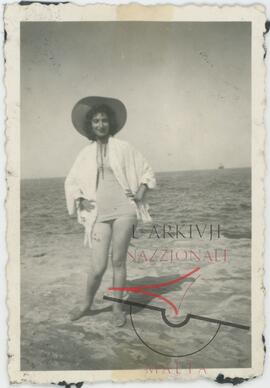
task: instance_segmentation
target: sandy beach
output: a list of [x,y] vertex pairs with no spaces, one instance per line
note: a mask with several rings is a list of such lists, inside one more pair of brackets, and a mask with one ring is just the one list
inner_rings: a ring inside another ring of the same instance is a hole
[[[179,367],[186,368],[246,368],[250,366],[251,348],[250,331],[222,325],[217,332],[218,324],[206,321],[192,320],[180,328],[169,327],[162,319],[161,312],[132,306],[132,325],[129,305],[125,305],[127,313],[127,324],[121,328],[114,327],[112,321],[111,302],[103,299],[104,295],[113,297],[113,292],[107,289],[112,286],[112,269],[109,265],[95,299],[93,311],[76,322],[70,322],[69,312],[83,300],[88,269],[91,258],[91,250],[83,245],[83,228],[67,215],[63,190],[63,179],[31,180],[22,183],[21,262],[21,370],[78,370],[145,369],[174,368]],[[134,293],[126,295],[127,300],[167,309],[166,316],[172,323],[182,322],[188,313],[219,320],[250,326],[251,241],[250,236],[250,171],[233,170],[222,172],[205,172],[183,173],[158,176],[159,189],[149,197],[154,223],[182,222],[221,224],[222,236],[214,239],[193,237],[192,239],[149,239],[149,226],[143,233],[141,224],[136,231],[136,238],[132,239],[127,258],[127,286],[157,284],[173,280],[199,267],[200,269],[191,276],[175,284],[158,289],[158,293],[169,300],[180,310],[178,316],[170,305],[160,298]],[[216,188],[210,192],[209,186]]]
[[[103,300],[103,295],[111,295],[107,289],[112,286],[112,270],[109,266],[97,295],[92,313],[75,322],[69,320],[69,311],[84,297],[86,277],[90,256],[90,249],[82,247],[82,235],[67,235],[56,242],[53,237],[46,244],[53,254],[41,247],[34,249],[31,256],[22,261],[22,277],[24,285],[21,298],[22,313],[21,318],[22,327],[21,338],[21,366],[23,370],[77,370],[163,368],[174,368],[178,360],[184,368],[191,364],[192,368],[247,367],[249,363],[250,332],[223,326],[211,344],[199,353],[181,358],[167,357],[158,354],[146,347],[135,334],[129,318],[124,328],[115,328],[111,322],[111,307],[109,302]],[[195,281],[186,294],[181,307],[179,317],[174,316],[172,308],[156,298],[135,295],[130,295],[130,299],[165,308],[169,318],[176,322],[181,322],[187,313],[191,313],[223,320],[245,324],[249,324],[249,298],[245,285],[248,274],[247,268],[243,268],[241,277],[227,275],[243,264],[244,257],[230,257],[230,261],[215,263],[199,263],[201,270],[193,276],[174,286],[167,287],[163,295],[179,305],[188,286]],[[217,324],[194,321],[183,327],[178,329],[168,327],[162,320],[158,312],[133,308],[133,318],[140,335],[157,350],[174,355],[191,353],[209,341],[216,330]],[[190,262],[171,263],[167,262],[147,262],[135,263],[128,257],[128,285],[154,284],[174,279],[198,266],[198,263]],[[54,245],[61,246],[61,255],[56,253]],[[151,250],[144,250],[145,257],[152,255]]]

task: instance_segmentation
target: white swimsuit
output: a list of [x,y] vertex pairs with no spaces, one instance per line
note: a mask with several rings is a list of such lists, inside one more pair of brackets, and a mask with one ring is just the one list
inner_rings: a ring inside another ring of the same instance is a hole
[[126,195],[123,189],[117,180],[109,163],[108,152],[108,145],[99,145],[97,155],[97,164],[98,168],[97,183],[97,207],[98,211],[97,218],[96,222],[103,222],[111,220],[118,218],[122,216],[132,216],[136,217],[136,206],[134,202],[134,206]]

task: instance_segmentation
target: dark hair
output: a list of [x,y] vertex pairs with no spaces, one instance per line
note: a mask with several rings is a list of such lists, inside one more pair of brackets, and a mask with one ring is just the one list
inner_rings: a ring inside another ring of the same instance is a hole
[[103,105],[96,105],[87,113],[85,122],[85,126],[84,130],[87,135],[88,139],[91,140],[96,141],[96,135],[93,133],[92,128],[92,120],[94,116],[98,113],[104,113],[108,116],[109,124],[109,132],[110,136],[114,136],[117,131],[117,125],[115,112],[107,105],[105,104],[101,104]]

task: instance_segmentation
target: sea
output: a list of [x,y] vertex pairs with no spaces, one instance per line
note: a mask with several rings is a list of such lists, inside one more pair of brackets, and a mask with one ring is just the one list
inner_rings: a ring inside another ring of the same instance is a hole
[[[196,230],[196,224],[202,233],[206,224],[205,236],[210,224],[217,228],[220,224],[220,233],[224,238],[236,240],[244,239],[250,241],[251,237],[251,168],[237,168],[235,169],[163,172],[157,174],[157,188],[149,192],[147,200],[150,206],[150,212],[154,225],[181,225],[183,231],[187,231],[184,225],[193,225]],[[21,245],[22,251],[29,238],[37,240],[48,236],[71,235],[81,233],[83,229],[67,214],[64,190],[64,178],[47,178],[43,179],[24,179],[21,183]],[[139,228],[136,234],[140,237],[144,234],[148,239],[152,229],[152,224]],[[156,237],[161,229],[157,227]]]

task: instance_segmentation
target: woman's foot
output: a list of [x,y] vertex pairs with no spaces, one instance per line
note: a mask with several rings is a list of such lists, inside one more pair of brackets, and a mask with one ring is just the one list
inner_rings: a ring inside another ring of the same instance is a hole
[[127,319],[126,318],[126,313],[124,311],[120,310],[118,311],[114,311],[113,314],[113,323],[115,327],[123,327],[126,323]]
[[86,315],[90,308],[88,305],[87,306],[79,307],[78,306],[71,310],[69,314],[70,315],[70,319],[71,321],[75,321],[81,318]]

